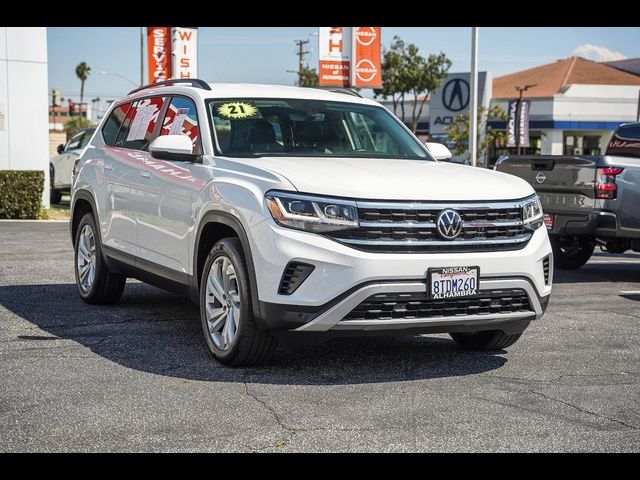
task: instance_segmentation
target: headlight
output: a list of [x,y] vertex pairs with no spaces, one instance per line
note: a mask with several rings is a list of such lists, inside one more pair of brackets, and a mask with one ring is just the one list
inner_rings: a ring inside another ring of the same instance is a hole
[[543,223],[543,212],[541,203],[538,195],[535,195],[523,205],[523,218],[524,226],[532,230],[535,230],[540,227]]
[[268,208],[277,224],[287,227],[314,232],[326,232],[358,227],[358,216],[355,202],[290,193],[273,191],[267,193],[265,197]]

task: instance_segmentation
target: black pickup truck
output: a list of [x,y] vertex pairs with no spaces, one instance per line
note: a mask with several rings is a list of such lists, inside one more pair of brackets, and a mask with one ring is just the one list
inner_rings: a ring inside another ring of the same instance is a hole
[[532,156],[504,155],[497,160],[494,169],[520,177],[528,181],[540,196],[554,254],[554,264],[557,268],[566,269],[579,268],[589,260],[597,244],[605,252],[622,253],[628,250],[640,251],[640,122],[620,125],[613,134],[604,156],[564,156],[548,155]]

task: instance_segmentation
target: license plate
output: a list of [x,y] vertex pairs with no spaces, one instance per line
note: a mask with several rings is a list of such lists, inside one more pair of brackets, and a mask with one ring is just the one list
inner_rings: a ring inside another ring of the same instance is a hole
[[543,216],[543,220],[545,225],[547,228],[547,229],[551,230],[553,229],[554,219],[554,215],[552,214],[544,214]]
[[431,299],[440,299],[455,298],[476,295],[478,290],[479,267],[475,266],[473,267],[455,267],[429,268],[427,275],[427,296]]

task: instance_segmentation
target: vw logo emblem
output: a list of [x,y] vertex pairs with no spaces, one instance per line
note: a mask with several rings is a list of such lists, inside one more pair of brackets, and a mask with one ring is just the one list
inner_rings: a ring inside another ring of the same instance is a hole
[[466,109],[469,103],[470,93],[470,87],[468,82],[461,78],[454,78],[445,84],[442,91],[442,102],[445,108],[450,111],[456,112]]
[[438,232],[444,239],[451,240],[455,239],[462,231],[462,219],[459,213],[454,210],[448,209],[440,212],[437,218],[436,223]]
[[546,178],[546,176],[543,172],[539,172],[536,176],[535,178],[537,183],[541,183],[545,182]]

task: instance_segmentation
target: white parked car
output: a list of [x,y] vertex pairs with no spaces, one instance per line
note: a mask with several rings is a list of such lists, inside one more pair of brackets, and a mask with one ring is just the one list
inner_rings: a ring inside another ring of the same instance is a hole
[[56,155],[50,157],[50,204],[59,204],[63,194],[70,193],[72,176],[72,168],[81,151],[87,145],[93,134],[96,128],[87,128],[76,131],[66,143],[58,145]]
[[[112,304],[121,297],[128,276],[189,296],[200,305],[203,333],[211,353],[227,366],[263,363],[279,340],[375,333],[410,334],[448,332],[463,349],[504,349],[516,341],[532,320],[542,318],[550,297],[552,278],[551,250],[538,198],[528,182],[507,174],[438,161],[398,119],[380,104],[349,91],[243,84],[210,84],[195,79],[163,82],[137,89],[113,104],[74,168],[70,227],[75,249],[75,270],[79,295],[88,303]],[[441,159],[451,156],[445,147],[429,146]]]

